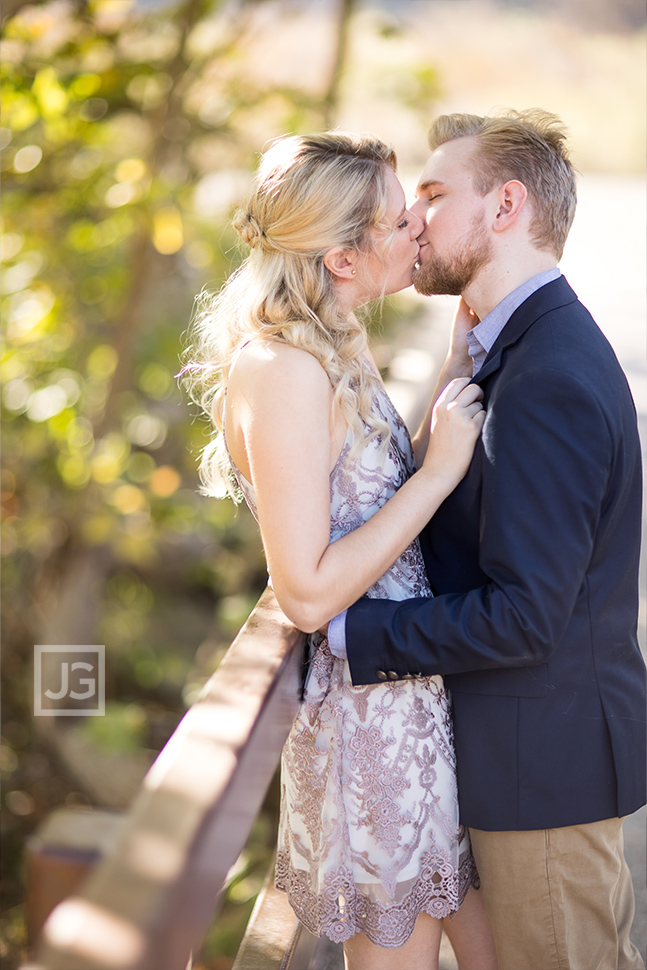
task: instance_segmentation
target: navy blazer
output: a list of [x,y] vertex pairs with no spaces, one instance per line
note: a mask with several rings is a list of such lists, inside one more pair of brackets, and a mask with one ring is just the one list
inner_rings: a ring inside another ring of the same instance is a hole
[[563,277],[537,290],[511,316],[475,379],[482,386],[487,414],[482,436],[465,478],[443,504],[420,536],[434,598],[395,602],[363,598],[349,610],[346,626],[348,655],[353,683],[362,684],[414,674],[443,674],[453,697],[459,800],[462,823],[486,830],[517,830],[557,827],[630,814],[645,803],[646,727],[645,667],[637,642],[639,544],[641,529],[641,458],[635,410],[627,382],[610,345]]

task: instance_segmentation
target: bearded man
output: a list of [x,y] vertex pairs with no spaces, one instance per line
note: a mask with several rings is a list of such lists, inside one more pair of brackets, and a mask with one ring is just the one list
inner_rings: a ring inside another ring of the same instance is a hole
[[638,970],[645,965],[629,938],[634,896],[622,845],[622,818],[646,803],[645,667],[637,642],[639,540],[641,528],[641,464],[636,415],[627,382],[612,349],[557,267],[576,206],[576,181],[559,118],[536,110],[493,117],[450,115],[439,118],[429,133],[432,153],[421,178],[413,212],[425,220],[415,286],[422,294],[460,294],[477,318],[466,338],[475,381],[482,387],[488,417],[467,475],[426,527],[420,539],[435,598],[396,602],[362,599],[329,625],[329,643],[336,656],[347,656],[354,685],[442,673],[453,696],[460,818],[469,828],[501,970]]

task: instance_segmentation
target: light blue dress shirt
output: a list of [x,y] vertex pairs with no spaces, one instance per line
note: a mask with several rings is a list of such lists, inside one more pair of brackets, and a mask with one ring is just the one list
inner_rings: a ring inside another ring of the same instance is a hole
[[[509,294],[467,334],[468,352],[473,361],[473,376],[478,373],[494,343],[516,309],[537,290],[560,277],[562,272],[556,267],[533,277],[518,287]],[[332,654],[341,659],[347,659],[345,622],[347,610],[332,619],[328,627],[328,643]]]

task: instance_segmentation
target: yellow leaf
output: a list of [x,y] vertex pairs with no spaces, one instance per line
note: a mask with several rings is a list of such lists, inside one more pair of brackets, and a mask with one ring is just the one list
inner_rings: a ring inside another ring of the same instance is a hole
[[67,108],[68,98],[67,93],[58,82],[55,70],[50,66],[37,72],[33,83],[32,90],[45,118],[55,118],[63,114]]
[[160,209],[154,214],[153,243],[158,252],[167,255],[173,254],[181,249],[184,240],[181,216],[177,209],[169,206]]
[[148,484],[153,494],[159,497],[168,497],[174,493],[181,485],[181,479],[179,473],[171,466],[165,465],[157,468],[151,477]]

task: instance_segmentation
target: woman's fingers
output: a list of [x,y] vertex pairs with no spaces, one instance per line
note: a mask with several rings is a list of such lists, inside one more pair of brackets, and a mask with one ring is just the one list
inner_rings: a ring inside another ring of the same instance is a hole
[[467,377],[462,377],[460,378],[456,378],[449,382],[438,397],[436,404],[447,403],[455,400],[461,392],[467,388],[471,379]]
[[455,402],[461,406],[467,406],[474,402],[483,398],[483,392],[479,385],[472,383],[469,378],[456,378],[450,382],[439,397],[438,402],[448,405]]
[[465,408],[467,415],[471,418],[475,416],[480,413],[486,414],[480,400],[469,405]]

